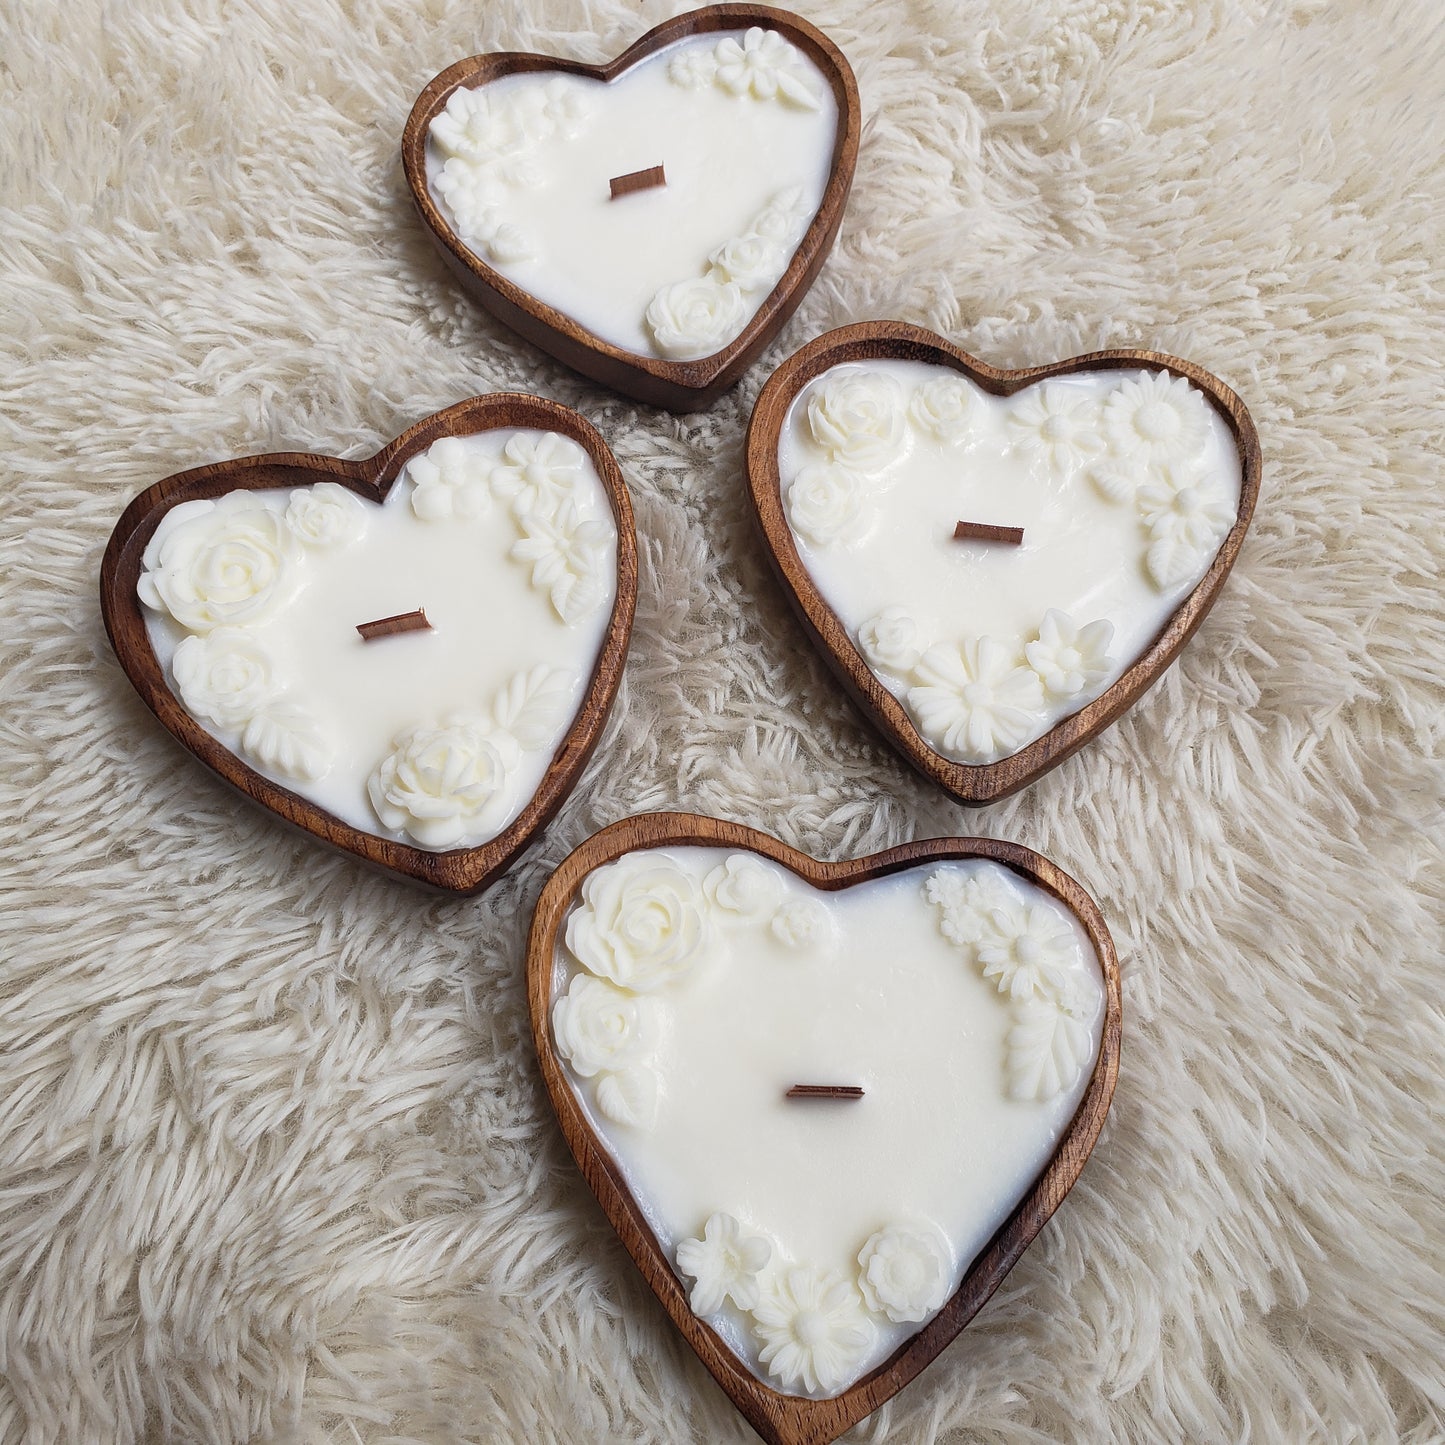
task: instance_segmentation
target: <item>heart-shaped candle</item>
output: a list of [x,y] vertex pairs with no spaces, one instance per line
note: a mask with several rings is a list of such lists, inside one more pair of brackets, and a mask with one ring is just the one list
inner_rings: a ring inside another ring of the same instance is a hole
[[559,867],[540,897],[528,948],[529,1001],[541,1068],[569,1146],[615,1229],[684,1336],[757,1431],[776,1445],[822,1445],[891,1396],[937,1355],[981,1307],[1072,1186],[1104,1122],[1117,1072],[1121,1012],[1117,963],[1103,918],[1078,884],[1029,850],[990,840],[934,839],[842,864],[821,863],[743,826],[685,815],[630,818],[591,838]]
[[143,492],[120,518],[103,559],[100,602],[119,661],[149,707],[182,743],[222,777],[291,823],[387,869],[451,891],[474,892],[503,871],[566,798],[595,744],[619,682],[635,603],[636,555],[630,504],[617,464],[596,430],[568,408],[526,395],[474,397],[427,419],[363,462],[297,453],[243,458],[176,474]]
[[787,360],[766,384],[753,414],[747,447],[751,495],[774,565],[807,628],[858,703],[913,764],[966,803],[990,802],[1033,780],[1118,717],[1166,668],[1211,607],[1240,549],[1259,490],[1260,456],[1256,431],[1240,399],[1216,377],[1185,361],[1146,351],[1109,351],[1022,372],[992,369],[929,332],[897,322],[854,325],[818,338]]
[[501,53],[461,60],[432,80],[415,103],[403,136],[403,163],[417,208],[454,272],[489,310],[537,345],[610,388],[677,411],[705,407],[735,382],[785,322],[820,269],[837,231],[855,165],[861,120],[856,84],[845,58],[821,32],[789,12],[751,5],[719,5],[685,14],[656,27],[608,65],[592,66],[536,55]]

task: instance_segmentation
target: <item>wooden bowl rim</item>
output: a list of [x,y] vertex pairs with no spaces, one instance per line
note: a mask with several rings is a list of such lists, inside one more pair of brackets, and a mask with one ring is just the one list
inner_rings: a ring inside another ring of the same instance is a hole
[[[1194,363],[1157,351],[1127,348],[1096,351],[1057,362],[1021,369],[995,368],[927,329],[896,321],[868,321],[833,330],[810,341],[782,363],[765,384],[750,419],[746,450],[750,502],[771,564],[810,638],[863,712],[914,768],[968,806],[994,802],[1033,782],[1118,719],[1165,671],[1212,607],[1240,551],[1258,499],[1262,460],[1257,432],[1244,402],[1225,382]],[[878,679],[837,614],[824,599],[800,555],[783,511],[777,444],[790,406],[813,379],[833,367],[851,362],[886,359],[920,361],[953,369],[995,396],[1007,397],[1037,382],[1085,371],[1150,369],[1184,377],[1203,391],[1228,427],[1240,461],[1241,481],[1238,515],[1205,574],[1168,617],[1151,642],[1104,693],[1013,754],[988,764],[968,764],[945,757],[924,740],[900,701]]]
[[[148,708],[180,744],[234,788],[288,824],[388,872],[451,894],[472,895],[497,879],[538,834],[569,795],[599,739],[621,679],[636,602],[637,586],[636,538],[630,498],[618,464],[605,440],[583,416],[559,403],[521,393],[497,393],[466,399],[421,420],[366,459],[347,460],[316,453],[271,453],[234,458],[174,473],[141,492],[122,513],[107,544],[100,572],[100,606],[106,630],[122,669]],[[406,463],[439,439],[515,427],[555,431],[580,444],[593,464],[609,501],[617,532],[617,589],[611,615],[574,721],[560,742],[536,790],[516,818],[495,837],[479,845],[437,852],[375,835],[349,825],[314,802],[260,774],[188,715],[171,689],[150,642],[136,587],[145,550],[164,516],[176,505],[240,490],[267,490],[335,481],[371,505],[383,505]]]
[[[415,207],[454,271],[468,279],[484,301],[495,300],[502,320],[530,322],[525,338],[551,351],[539,337],[556,340],[564,350],[552,352],[567,364],[629,396],[676,410],[702,409],[731,387],[785,324],[821,268],[840,224],[856,165],[861,128],[861,105],[856,80],[845,55],[824,32],[791,11],[764,5],[733,3],[707,6],[673,17],[647,31],[611,61],[593,64],[531,52],[490,52],[461,59],[434,76],[417,96],[404,127],[401,149],[404,172]],[[818,210],[784,272],[738,337],[710,356],[683,361],[643,355],[612,344],[510,280],[462,243],[431,196],[426,177],[427,128],[457,88],[475,88],[510,74],[552,72],[576,75],[610,84],[666,46],[694,35],[746,29],[754,25],[776,30],[807,53],[828,80],[838,106],[838,124],[828,178]]]
[[[825,1445],[903,1388],[951,1342],[991,1296],[1077,1180],[1104,1124],[1118,1075],[1122,1009],[1120,975],[1114,944],[1100,910],[1082,885],[1049,860],[1020,845],[987,838],[936,838],[917,841],[839,863],[817,860],[767,834],[737,823],[696,815],[663,813],[628,817],[590,837],[559,864],[541,891],[529,935],[526,964],[529,1011],[540,1070],[568,1147],[620,1239],[678,1329],[734,1404],[769,1445]],[[596,868],[634,851],[691,845],[747,850],[780,864],[817,889],[832,891],[941,860],[982,858],[1000,862],[1064,903],[1085,929],[1097,953],[1105,987],[1105,1009],[1098,1059],[1079,1105],[1049,1162],[967,1271],[957,1292],[936,1316],[872,1371],[833,1399],[813,1400],[784,1394],[759,1381],[688,1305],[686,1292],[613,1159],[595,1135],[552,1044],[550,1029],[557,937],[586,876]]]

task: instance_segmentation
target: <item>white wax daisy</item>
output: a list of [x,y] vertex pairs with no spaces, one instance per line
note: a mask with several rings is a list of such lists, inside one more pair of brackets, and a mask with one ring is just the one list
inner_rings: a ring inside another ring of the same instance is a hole
[[998,990],[1016,1001],[1042,996],[1058,1001],[1074,998],[1074,937],[1052,910],[1037,906],[1015,905],[992,908],[987,915],[986,929],[977,946],[977,956],[985,978],[996,983]]
[[1055,471],[1066,472],[1104,451],[1105,443],[1101,435],[1098,407],[1093,400],[1057,383],[1044,383],[1029,388],[1015,402],[1007,417],[1008,429],[1014,448],[1024,455],[1040,458]]
[[921,1322],[941,1307],[948,1296],[954,1266],[947,1241],[937,1226],[922,1222],[904,1225],[892,1225],[872,1235],[859,1253],[860,1287],[867,1307],[896,1323]]
[[786,1387],[802,1386],[809,1393],[838,1391],[855,1376],[874,1340],[874,1329],[863,1309],[863,1301],[853,1283],[835,1271],[794,1265],[772,1275],[753,1311],[753,1331],[760,1345],[760,1359],[772,1377]]
[[1203,451],[1208,437],[1208,405],[1201,393],[1185,379],[1161,372],[1142,372],[1137,379],[1125,380],[1107,399],[1104,406],[1104,426],[1112,447],[1120,453],[1142,455],[1146,460],[1162,462],[1191,459]]
[[1114,631],[1113,623],[1100,619],[1080,629],[1068,615],[1056,609],[1049,609],[1045,614],[1037,639],[1025,645],[1026,659],[1050,696],[1057,699],[1073,698],[1105,679],[1113,668],[1113,660],[1107,655]]
[[990,761],[1016,750],[1034,732],[1044,700],[1039,677],[1029,668],[1020,666],[1013,650],[994,638],[968,640],[962,648],[940,644],[927,649],[914,673],[919,683],[908,691],[907,702],[928,742],[940,750],[969,761]]
[[752,1310],[759,1302],[759,1276],[772,1259],[773,1247],[766,1237],[745,1235],[739,1221],[728,1213],[716,1212],[706,1221],[702,1238],[684,1240],[678,1245],[676,1257],[679,1271],[694,1280],[688,1301],[695,1315],[704,1316],[716,1313],[728,1298],[742,1310]]

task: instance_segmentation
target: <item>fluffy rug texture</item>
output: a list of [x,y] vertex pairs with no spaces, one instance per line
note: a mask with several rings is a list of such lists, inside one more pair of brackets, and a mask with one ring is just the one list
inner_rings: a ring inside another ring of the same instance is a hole
[[[573,1167],[538,1081],[520,973],[525,927],[547,871],[592,830],[640,809],[690,809],[751,823],[819,856],[846,857],[915,837],[983,831],[1042,849],[1090,887],[1112,926],[1125,970],[1126,1046],[1112,1117],[1079,1185],[982,1315],[912,1387],[853,1431],[854,1441],[1438,1441],[1445,1437],[1445,1031],[1442,1027],[1441,523],[1445,28],[1437,0],[801,0],[857,69],[867,128],[837,251],[771,353],[710,413],[673,418],[606,394],[515,339],[457,292],[410,207],[398,142],[414,94],[452,59],[492,48],[606,59],[676,7],[605,0],[73,0],[0,3],[0,364],[4,958],[0,970],[0,1438],[7,1442],[744,1442],[753,1437],[657,1307]],[[475,901],[438,901],[281,829],[184,756],[139,703],[107,647],[95,598],[100,551],[125,502],[161,475],[224,456],[284,448],[364,455],[414,421],[470,393],[532,390],[580,408],[614,446],[634,496],[642,555],[641,603],[621,696],[596,759],[559,819],[507,879]],[[1230,381],[1254,411],[1266,457],[1257,521],[1225,594],[1176,667],[1110,732],[1013,801],[971,813],[912,775],[851,708],[804,640],[763,562],[742,501],[743,429],[769,368],[828,326],[885,316],[929,325],[994,364],[1026,365],[1116,344],[1185,354]]]

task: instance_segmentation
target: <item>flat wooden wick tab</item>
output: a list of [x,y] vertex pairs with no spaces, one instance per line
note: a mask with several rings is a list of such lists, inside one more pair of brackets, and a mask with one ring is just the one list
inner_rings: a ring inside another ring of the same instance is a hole
[[1001,526],[959,520],[956,525],[953,535],[954,540],[974,540],[1000,543],[1017,546],[1022,544],[1025,530],[1021,527]]
[[790,1099],[851,1100],[861,1099],[864,1095],[862,1086],[840,1085],[796,1084],[787,1091],[785,1097]]
[[611,197],[614,200],[631,193],[666,185],[664,166],[660,164],[652,167],[612,178],[609,182]]
[[422,608],[410,612],[387,617],[357,625],[357,630],[363,639],[368,641],[378,638],[401,633],[433,629]]

